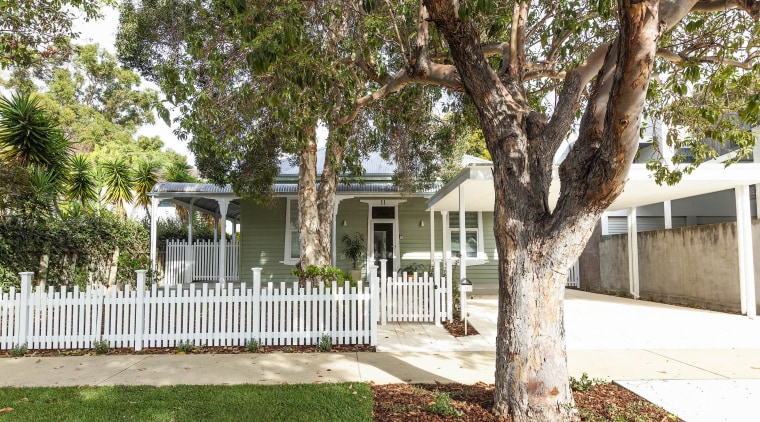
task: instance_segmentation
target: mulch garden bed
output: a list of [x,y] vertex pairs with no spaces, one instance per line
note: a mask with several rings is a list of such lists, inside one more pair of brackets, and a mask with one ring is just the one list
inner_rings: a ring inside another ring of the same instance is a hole
[[467,321],[467,332],[465,335],[464,321],[455,318],[454,321],[450,320],[443,323],[444,328],[454,337],[461,337],[473,335],[477,335],[480,333]]
[[[439,421],[483,422],[500,421],[490,410],[493,406],[493,385],[479,383],[474,385],[454,384],[393,384],[372,386],[375,398],[373,417],[374,421],[418,421],[422,422]],[[581,421],[631,420],[661,422],[678,420],[667,412],[614,383],[602,383],[593,385],[588,391],[574,391],[573,395]],[[510,419],[501,419],[501,421],[510,421]]]
[[[162,354],[171,354],[184,353],[178,351],[176,347],[162,347],[160,348],[145,348],[138,352],[131,348],[110,348],[108,352],[102,355],[139,355]],[[91,349],[70,349],[62,350],[53,349],[49,350],[38,350],[28,351],[25,356],[43,357],[60,356],[71,356],[96,355],[95,351]],[[248,353],[245,346],[202,346],[200,347],[194,347],[192,351],[185,354],[243,354]],[[317,345],[297,345],[295,346],[261,346],[257,353],[275,353],[279,352],[290,353],[312,353],[317,352]],[[333,345],[329,353],[360,352],[374,352],[376,347],[367,345]],[[11,352],[7,351],[2,356],[9,357]]]

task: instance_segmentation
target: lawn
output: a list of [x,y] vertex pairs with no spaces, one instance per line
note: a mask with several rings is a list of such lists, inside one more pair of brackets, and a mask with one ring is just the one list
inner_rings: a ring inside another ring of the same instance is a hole
[[370,386],[362,383],[338,384],[197,386],[184,385],[165,387],[133,386],[6,388],[0,388],[0,409],[5,409],[6,413],[0,413],[0,422],[11,421],[114,421],[123,420],[146,421],[222,421],[237,420],[276,421],[297,420],[320,421],[372,421],[373,398]]

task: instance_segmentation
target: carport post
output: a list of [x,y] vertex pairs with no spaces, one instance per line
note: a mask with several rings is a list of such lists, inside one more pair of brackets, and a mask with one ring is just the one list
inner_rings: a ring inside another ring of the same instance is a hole
[[629,283],[630,293],[633,295],[634,299],[639,299],[639,276],[638,255],[637,232],[637,220],[636,207],[630,207],[627,214],[628,232],[628,250],[629,272]]
[[753,259],[752,240],[751,211],[749,189],[748,185],[735,186],[737,225],[738,254],[740,283],[741,311],[753,320],[756,314],[755,285]]

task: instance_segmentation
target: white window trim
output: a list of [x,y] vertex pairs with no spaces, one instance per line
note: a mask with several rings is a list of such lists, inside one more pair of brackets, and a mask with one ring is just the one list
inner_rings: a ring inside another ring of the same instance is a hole
[[[465,262],[467,267],[474,265],[481,265],[488,262],[488,257],[485,252],[484,247],[483,222],[482,212],[477,210],[477,228],[465,228],[465,232],[476,232],[477,238],[477,257],[467,257]],[[459,234],[459,227],[451,228],[449,218],[445,218],[444,228],[446,233],[444,239],[448,246],[446,249],[449,253],[451,258],[458,261],[460,257],[454,255],[451,244],[451,234],[455,232]]]
[[289,197],[286,201],[285,226],[285,240],[284,253],[283,255],[284,259],[280,263],[291,265],[296,265],[300,260],[300,256],[297,258],[292,258],[290,255],[292,243],[291,240],[292,236],[292,231],[290,227],[291,209],[291,201],[296,201],[297,203],[298,198]]

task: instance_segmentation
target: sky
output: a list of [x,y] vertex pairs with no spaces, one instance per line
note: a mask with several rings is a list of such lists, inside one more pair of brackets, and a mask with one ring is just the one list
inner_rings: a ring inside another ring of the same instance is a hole
[[[74,31],[80,33],[79,37],[75,41],[76,43],[87,44],[95,43],[115,55],[115,43],[116,33],[118,29],[118,9],[113,7],[104,7],[102,11],[104,16],[96,21],[84,22],[84,20],[74,20]],[[180,141],[173,133],[171,128],[165,124],[162,120],[157,118],[156,124],[142,127],[138,133],[139,135],[152,136],[158,135],[162,140],[166,148],[172,149],[179,153],[188,157],[188,163],[194,166],[195,162],[193,154],[188,150],[186,142]],[[158,90],[157,86],[151,83],[143,82],[143,87],[148,88],[152,88]],[[172,119],[177,115],[171,115]]]

